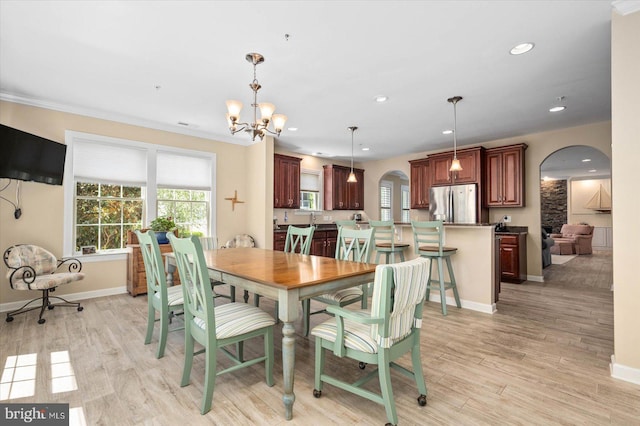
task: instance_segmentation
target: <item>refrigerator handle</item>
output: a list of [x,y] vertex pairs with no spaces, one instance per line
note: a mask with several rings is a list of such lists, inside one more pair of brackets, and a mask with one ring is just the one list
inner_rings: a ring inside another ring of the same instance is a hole
[[454,192],[452,188],[449,188],[447,200],[448,204],[447,213],[448,213],[447,222],[452,223],[454,222],[455,213],[454,210],[454,201],[453,203]]

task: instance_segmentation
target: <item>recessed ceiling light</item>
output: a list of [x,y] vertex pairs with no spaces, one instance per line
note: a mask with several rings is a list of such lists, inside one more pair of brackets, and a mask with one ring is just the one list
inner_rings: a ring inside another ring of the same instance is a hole
[[383,95],[378,95],[374,97],[374,100],[378,103],[382,103],[387,101],[388,99],[388,97]]
[[589,162],[592,160],[588,158],[586,158],[580,161],[585,162]]
[[549,109],[549,112],[560,112],[566,109],[566,106],[556,106]]
[[446,135],[454,133],[453,132],[453,130],[449,129],[442,131],[442,134]]
[[588,171],[591,173],[594,173],[598,171],[596,169],[592,169]]
[[317,156],[322,155],[322,153],[320,152],[313,152],[312,155]]
[[362,151],[368,151],[371,149],[368,147],[362,147],[362,149],[361,147]]
[[289,131],[290,131],[294,132],[298,130],[298,128],[296,127],[290,127],[286,129]]
[[519,44],[515,46],[510,50],[510,54],[515,55],[520,55],[528,52],[532,50],[535,45],[534,43],[530,42],[525,42]]

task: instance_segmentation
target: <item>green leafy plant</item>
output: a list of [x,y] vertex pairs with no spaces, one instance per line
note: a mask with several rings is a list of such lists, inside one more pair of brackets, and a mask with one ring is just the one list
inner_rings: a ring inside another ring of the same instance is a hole
[[158,217],[150,222],[150,228],[155,232],[167,232],[176,229],[176,224],[171,217]]

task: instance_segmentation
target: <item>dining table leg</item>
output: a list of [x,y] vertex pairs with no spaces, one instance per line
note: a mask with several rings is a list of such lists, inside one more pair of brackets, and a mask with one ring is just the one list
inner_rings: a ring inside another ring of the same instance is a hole
[[297,291],[284,291],[279,294],[279,317],[283,324],[282,333],[282,350],[284,391],[283,396],[283,401],[285,409],[285,420],[291,420],[293,415],[293,405],[295,400],[294,387],[295,357],[295,330],[294,323],[298,316],[298,309],[299,297]]

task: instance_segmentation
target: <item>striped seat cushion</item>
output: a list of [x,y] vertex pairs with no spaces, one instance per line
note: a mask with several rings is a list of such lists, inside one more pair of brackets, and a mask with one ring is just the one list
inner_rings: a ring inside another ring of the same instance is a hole
[[360,287],[353,287],[323,294],[318,298],[320,298],[337,303],[342,303],[351,301],[356,300],[362,296],[362,291]]
[[84,279],[85,275],[86,274],[74,272],[72,273],[61,273],[36,276],[33,282],[28,283],[21,279],[13,281],[13,289],[20,290],[44,290],[57,287],[61,285]]
[[[368,353],[377,353],[378,346],[375,340],[371,336],[371,325],[362,324],[345,319],[344,324],[345,329],[344,334],[344,345],[348,348]],[[311,334],[315,336],[331,342],[335,342],[337,333],[336,319],[330,319],[313,328]]]
[[[179,284],[175,286],[167,287],[168,306],[174,307],[183,305],[183,297],[182,288]],[[154,295],[158,300],[160,298],[159,293],[156,292]]]
[[[215,306],[216,335],[218,339],[222,339],[236,336],[273,325],[276,323],[275,319],[261,309],[251,305],[243,303],[229,303],[223,305]],[[201,318],[194,318],[195,325],[206,331],[206,324]]]

